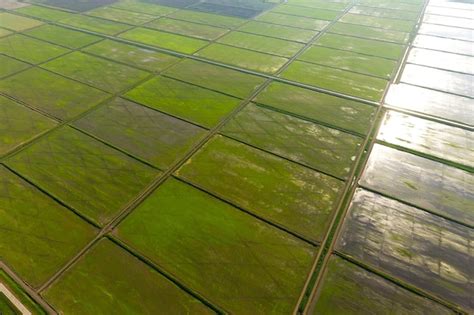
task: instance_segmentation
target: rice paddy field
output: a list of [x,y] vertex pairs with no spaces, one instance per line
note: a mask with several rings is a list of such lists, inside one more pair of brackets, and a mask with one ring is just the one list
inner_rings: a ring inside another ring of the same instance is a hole
[[473,0],[115,0],[0,0],[0,315],[8,314],[254,314],[474,314],[474,4]]

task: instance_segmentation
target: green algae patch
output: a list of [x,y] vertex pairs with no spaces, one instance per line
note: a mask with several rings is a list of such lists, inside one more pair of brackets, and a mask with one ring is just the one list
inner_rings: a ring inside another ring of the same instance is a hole
[[71,49],[77,49],[87,45],[89,45],[102,39],[101,37],[96,36],[92,35],[82,32],[71,30],[66,28],[53,25],[44,25],[25,32],[23,33],[36,38],[59,45],[64,46]]
[[409,33],[376,28],[360,25],[349,24],[349,23],[336,22],[329,28],[328,32],[337,34],[350,36],[361,37],[369,39],[387,41],[393,42],[401,44],[406,44],[408,41],[410,36]]
[[109,97],[109,94],[103,92],[75,81],[70,80],[50,72],[37,68],[32,68],[8,78],[0,81],[0,91],[9,95],[31,106],[47,113],[59,119],[70,119],[84,112]]
[[115,35],[131,28],[133,26],[125,24],[103,19],[88,16],[84,15],[75,15],[65,19],[60,20],[60,23],[75,27],[81,29],[98,33],[109,35]]
[[376,76],[381,78],[390,79],[394,73],[397,66],[397,62],[393,60],[356,53],[348,51],[345,51],[318,46],[312,46],[303,53],[298,59],[304,61],[330,67],[332,67],[368,75]]
[[301,50],[304,46],[304,44],[263,36],[239,32],[231,32],[218,40],[217,42],[228,45],[261,52],[284,57],[291,57]]
[[343,70],[336,69],[298,61],[294,61],[282,74],[283,78],[322,88],[372,101],[380,101],[388,84],[387,80],[359,74]]
[[[33,315],[45,315],[47,314],[24,290],[4,271],[0,267],[0,283],[17,298],[20,303]],[[18,315],[16,307],[6,298],[5,294],[0,292],[0,313],[7,315]]]
[[188,54],[192,54],[208,44],[208,41],[188,37],[180,35],[143,28],[135,28],[122,34],[118,37],[148,45],[166,49]]
[[91,240],[96,232],[94,228],[82,220],[73,213],[60,205],[31,185],[2,166],[0,166],[0,220],[5,228],[0,229],[0,246],[2,250],[1,257],[8,265],[33,287],[37,287],[42,284],[55,273],[83,247]]
[[467,166],[474,169],[474,133],[465,129],[458,128],[424,119],[423,119],[389,110],[385,115],[377,139],[383,141],[443,159]]
[[214,314],[209,309],[197,300],[179,288],[165,277],[107,239],[103,239],[97,244],[69,270],[49,288],[44,293],[45,299],[62,314],[75,314],[79,315],[100,314],[106,314],[113,310],[113,314]]
[[69,127],[64,127],[49,134],[38,142],[8,159],[7,165],[59,199],[75,209],[90,220],[100,225],[107,223],[131,200],[135,197],[158,175],[157,171],[102,143],[84,134]]
[[83,51],[108,59],[121,62],[131,66],[154,72],[159,72],[167,68],[180,60],[180,58],[147,49],[110,40],[105,40],[84,49]]
[[197,55],[204,58],[232,65],[259,72],[272,74],[277,72],[282,66],[288,62],[287,58],[262,53],[225,45],[219,44],[211,44],[211,45],[201,50]]
[[277,82],[273,82],[255,98],[255,102],[289,113],[326,124],[363,134],[367,133],[374,118],[375,111],[375,107],[361,103],[317,92],[307,89]]
[[445,300],[454,302],[473,312],[474,306],[470,298],[472,294],[472,288],[470,284],[474,278],[474,270],[471,264],[472,245],[466,240],[474,239],[474,231],[468,227],[446,220],[422,210],[401,203],[364,190],[359,189],[356,193],[352,203],[337,246],[338,250],[366,263],[384,271],[417,287],[441,297]]
[[340,22],[355,24],[378,28],[405,32],[410,33],[416,23],[413,21],[397,19],[383,18],[379,17],[354,14],[349,13],[343,16],[340,20]]
[[2,27],[14,31],[21,31],[35,27],[43,24],[43,22],[33,19],[13,14],[5,12],[0,12],[0,27]]
[[116,93],[132,86],[148,77],[150,74],[141,70],[117,63],[85,54],[81,52],[74,52],[63,57],[54,60],[43,65],[42,67],[65,76],[96,87],[109,92]]
[[35,64],[40,63],[67,53],[69,50],[65,48],[19,34],[15,34],[10,36],[0,39],[0,53],[4,54],[29,63]]
[[303,28],[304,29],[320,31],[326,27],[330,22],[328,21],[313,19],[305,17],[289,15],[271,12],[267,12],[257,17],[256,20],[259,21],[276,24],[293,27]]
[[146,25],[148,27],[159,30],[197,38],[207,40],[213,40],[223,35],[229,31],[228,29],[222,28],[185,21],[166,18],[162,18],[151,22]]
[[253,148],[239,142],[220,136],[216,136],[209,142],[182,167],[177,171],[177,175],[255,214],[284,227],[309,239],[318,241],[322,239],[326,230],[343,186],[343,182],[286,160]]
[[448,309],[430,300],[404,289],[385,279],[336,256],[331,256],[316,303],[312,308],[309,314],[345,314],[349,315],[364,314],[369,310],[374,314],[415,314],[419,315],[428,314],[453,314]]
[[164,170],[184,156],[189,149],[204,136],[205,130],[196,126],[146,107],[118,98],[105,106],[100,108],[74,123],[74,125],[103,140],[143,159]]
[[56,21],[68,18],[73,16],[75,14],[61,10],[58,10],[42,6],[31,5],[14,10],[20,13],[26,15],[50,21]]
[[115,233],[119,238],[151,259],[164,269],[174,275],[185,285],[207,297],[231,313],[246,313],[250,310],[256,314],[282,314],[291,313],[295,305],[316,251],[314,247],[233,207],[228,204],[178,180],[170,179],[163,184],[134,211],[118,228]]
[[234,70],[210,64],[189,59],[186,59],[172,67],[165,72],[165,75],[173,78],[206,88],[244,99],[254,93],[260,85],[264,83],[265,79],[264,78]]
[[334,34],[324,34],[315,44],[331,48],[351,51],[374,56],[397,60],[401,57],[405,48],[404,46],[399,44],[366,39]]
[[106,19],[118,22],[135,25],[139,25],[147,23],[156,18],[155,16],[147,14],[130,11],[126,11],[121,9],[117,9],[113,7],[101,7],[87,12],[87,15]]
[[472,226],[474,222],[474,179],[474,174],[441,163],[377,144],[372,152],[364,174],[361,180],[361,185],[395,198],[409,203],[438,214]]
[[317,33],[316,31],[308,30],[287,26],[268,23],[257,21],[249,21],[249,22],[241,26],[238,30],[243,32],[277,38],[285,40],[294,41],[298,42],[305,43],[309,42]]
[[30,65],[21,61],[8,57],[9,56],[0,55],[0,64],[2,65],[0,68],[0,78],[3,78],[23,70],[29,67]]
[[2,96],[0,96],[0,156],[7,153],[16,147],[26,142],[52,128],[57,124],[54,121],[28,108]]
[[219,121],[229,114],[233,109],[239,105],[240,100],[226,95],[175,80],[162,77],[156,77],[137,87],[125,94],[126,97],[139,103],[183,119],[187,120],[205,127],[212,127],[219,123]]
[[225,135],[305,165],[341,178],[345,178],[349,172],[362,143],[363,139],[338,130],[319,125],[312,122],[250,104],[225,125],[222,131]]
[[286,14],[294,16],[305,17],[315,19],[323,20],[327,20],[331,21],[337,18],[341,13],[333,10],[327,10],[320,8],[311,8],[302,6],[284,5],[280,5],[270,11],[272,12]]
[[237,27],[245,22],[246,20],[235,17],[213,14],[209,13],[186,10],[180,10],[168,15],[174,19],[183,20],[192,22],[205,24],[218,27],[229,28],[233,28]]

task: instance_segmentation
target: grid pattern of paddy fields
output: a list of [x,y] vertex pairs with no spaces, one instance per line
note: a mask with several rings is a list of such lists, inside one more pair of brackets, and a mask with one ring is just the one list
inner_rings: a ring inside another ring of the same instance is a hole
[[473,3],[469,0],[333,0],[97,0],[83,1],[61,0],[0,0],[0,314],[293,314],[466,314],[474,312],[474,94]]

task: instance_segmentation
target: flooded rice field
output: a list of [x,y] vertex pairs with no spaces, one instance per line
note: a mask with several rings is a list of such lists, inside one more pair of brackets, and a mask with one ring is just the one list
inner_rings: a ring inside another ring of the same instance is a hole
[[474,305],[474,1],[468,0],[83,0],[0,0],[0,314],[473,314]]

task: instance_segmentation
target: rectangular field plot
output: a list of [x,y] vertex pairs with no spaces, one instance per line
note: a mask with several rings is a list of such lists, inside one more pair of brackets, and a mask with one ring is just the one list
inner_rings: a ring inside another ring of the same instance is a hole
[[330,23],[329,21],[320,20],[303,17],[289,15],[270,12],[265,13],[256,18],[256,20],[285,26],[296,27],[304,29],[316,31],[320,31]]
[[126,24],[103,19],[101,19],[84,15],[75,15],[65,19],[60,20],[60,23],[88,31],[95,32],[108,35],[115,35],[133,27]]
[[137,87],[125,94],[127,98],[139,103],[172,115],[209,128],[215,125],[235,108],[240,102],[240,100],[226,95],[175,80],[162,77],[157,77]]
[[355,14],[351,14],[349,13],[340,19],[341,22],[355,24],[392,30],[396,31],[409,32],[412,30],[415,25],[415,21],[396,19],[382,18],[378,17]]
[[389,81],[382,79],[342,70],[321,66],[305,62],[295,61],[281,74],[283,78],[313,86],[318,87],[372,101],[380,101]]
[[352,163],[362,143],[362,138],[347,134],[338,130],[318,125],[308,121],[250,104],[229,122],[224,127],[222,131],[225,135],[265,150],[340,178],[346,177],[351,169]]
[[388,60],[384,58],[370,56],[353,52],[334,49],[318,46],[312,46],[303,53],[298,59],[304,61],[330,67],[351,71],[362,74],[370,75],[386,79],[390,79],[397,66],[397,62],[392,60]]
[[29,0],[33,3],[43,4],[49,6],[75,11],[87,11],[98,7],[117,2],[117,0],[90,0],[86,1],[68,0]]
[[11,268],[17,272],[33,287],[39,286],[56,272],[84,246],[92,239],[95,233],[95,229],[77,216],[73,212],[58,204],[31,185],[4,167],[0,165],[0,220],[3,227],[0,231],[0,245],[2,249],[2,258]]
[[149,76],[149,73],[127,66],[79,52],[74,52],[65,56],[46,63],[41,67],[65,76],[112,93],[116,93],[131,87]]
[[243,24],[246,20],[234,17],[225,16],[221,15],[207,13],[187,10],[180,10],[169,15],[169,17],[180,20],[183,20],[192,22],[205,24],[219,27],[228,28],[233,28]]
[[120,37],[129,40],[148,45],[157,47],[188,54],[192,54],[207,45],[208,41],[165,32],[143,28],[135,28],[120,35]]
[[0,96],[0,156],[4,155],[16,147],[41,134],[54,127],[57,124],[52,120],[28,108],[5,97]]
[[423,153],[470,167],[474,169],[474,132],[423,119],[408,115],[399,113],[392,111],[388,111],[385,115],[377,139]]
[[305,237],[311,240],[321,240],[326,229],[343,185],[341,181],[253,148],[222,136],[216,136],[209,142],[177,172],[177,175],[239,206]]
[[338,49],[351,51],[364,54],[390,59],[397,60],[402,56],[404,48],[402,45],[393,43],[353,37],[335,34],[325,34],[315,43],[318,45]]
[[96,89],[39,68],[32,68],[0,81],[0,91],[9,95],[37,109],[62,120],[72,118],[86,111],[107,98],[109,94]]
[[14,11],[28,16],[29,16],[50,21],[57,21],[68,18],[73,16],[73,13],[68,12],[47,7],[34,5],[29,6],[20,8]]
[[447,300],[455,301],[469,310],[474,310],[474,303],[471,298],[473,289],[474,269],[472,265],[472,255],[474,248],[470,241],[474,236],[474,231],[468,227],[457,224],[421,210],[405,205],[401,203],[364,190],[358,190],[352,204],[341,235],[337,249],[377,268],[388,272],[392,275],[433,293]]
[[69,127],[64,127],[49,134],[27,149],[8,159],[7,165],[28,178],[33,182],[75,209],[91,221],[99,225],[103,225],[113,218],[121,209],[158,175],[157,171],[119,152],[84,134]]
[[338,11],[344,11],[344,9],[346,9],[348,5],[348,1],[336,1],[314,0],[287,0],[287,3],[290,5],[306,7],[310,8],[323,9]]
[[382,18],[387,18],[407,20],[412,20],[412,21],[417,19],[419,15],[419,10],[409,11],[396,9],[386,8],[378,8],[373,5],[373,3],[369,3],[364,5],[357,5],[351,8],[349,12],[355,14],[377,17]]
[[369,126],[374,117],[375,107],[349,100],[317,92],[307,89],[289,85],[277,82],[273,82],[254,99],[255,102],[289,113],[322,123],[362,134],[366,134]]
[[217,42],[228,45],[261,52],[284,57],[291,57],[301,50],[305,46],[302,44],[269,37],[251,34],[240,32],[231,32],[218,40]]
[[115,235],[177,277],[192,289],[208,297],[228,311],[234,313],[245,313],[249,310],[264,314],[273,313],[289,313],[294,308],[298,295],[317,249],[316,248],[237,209],[228,204],[176,179],[170,179],[161,186],[130,216],[115,230]]
[[256,21],[251,21],[241,26],[238,30],[244,32],[287,40],[289,40],[304,43],[308,42],[314,36],[318,33],[317,31],[307,30],[281,25]]
[[372,153],[361,181],[361,185],[425,209],[468,225],[474,225],[474,214],[472,210],[474,206],[474,174],[444,164],[380,145],[376,145]]
[[404,70],[401,78],[401,82],[436,90],[454,94],[471,98],[474,98],[474,89],[472,88],[474,80],[472,75],[448,71],[427,67],[412,64],[408,64]]
[[21,61],[8,57],[9,56],[0,55],[0,64],[2,65],[0,68],[0,78],[3,78],[11,75],[23,70],[27,69],[30,65]]
[[[52,43],[72,49],[77,49],[101,40],[103,38],[96,36],[92,35],[82,32],[71,30],[66,28],[48,24],[48,25],[41,26],[28,31],[24,32],[24,34],[31,36],[44,41]],[[47,45],[46,43],[41,45]]]
[[8,29],[14,31],[21,31],[35,27],[44,24],[41,21],[9,13],[4,12],[0,12],[0,27]]
[[390,87],[385,100],[386,104],[398,108],[411,110],[417,112],[467,124],[468,125],[474,126],[474,112],[472,109],[472,99],[466,97],[455,95],[420,87],[401,83],[396,85],[392,84]]
[[110,7],[118,8],[127,11],[142,13],[148,14],[157,17],[169,14],[177,10],[176,8],[149,3],[141,1],[120,1],[112,4],[111,3]]
[[154,72],[159,72],[167,68],[180,60],[180,58],[147,49],[110,40],[105,40],[94,45],[84,48],[83,51],[111,60],[127,64],[134,67]]
[[4,54],[29,63],[36,64],[44,62],[69,52],[68,49],[29,37],[19,34],[8,36],[0,39],[0,53]]
[[276,73],[284,64],[288,62],[287,58],[267,54],[244,49],[229,46],[216,43],[204,48],[195,55],[211,60],[216,61],[254,71],[272,74]]
[[196,85],[226,94],[244,99],[254,93],[257,89],[265,80],[264,78],[214,65],[189,59],[186,59],[167,70],[164,74],[170,77]]
[[335,312],[337,314],[363,314],[369,309],[375,314],[424,314],[428,313],[439,314],[453,314],[450,310],[430,300],[404,289],[389,281],[336,256],[332,256],[323,282],[319,296],[312,308],[310,315],[323,314]]
[[[175,313],[208,314],[214,314],[211,310],[149,266],[107,239],[102,239],[83,257],[58,281],[45,291],[44,296],[54,307],[64,313],[87,315],[92,313],[97,314],[104,314],[113,309],[117,314],[124,314],[128,313],[141,314],[147,313],[156,314],[162,313],[169,314]],[[92,288],[102,288],[96,291]]]
[[87,12],[87,15],[123,23],[135,25],[141,25],[151,21],[156,18],[155,16],[143,13],[121,10],[123,9],[117,9],[113,7],[100,7],[102,8],[95,9]]
[[327,10],[319,8],[312,8],[301,6],[281,5],[276,8],[271,10],[271,12],[286,14],[290,15],[310,18],[323,20],[327,20],[331,21],[337,18],[340,12],[332,10]]
[[204,136],[205,130],[196,126],[146,107],[118,98],[76,122],[75,125],[93,135],[150,162],[161,169],[165,169],[178,159],[182,157],[190,148],[194,144]]
[[405,44],[409,39],[409,33],[389,30],[360,25],[349,24],[349,23],[336,22],[329,28],[328,32],[336,34],[359,37],[376,40],[387,41],[401,44]]
[[207,25],[200,24],[186,21],[178,20],[167,18],[162,18],[149,23],[145,26],[152,28],[162,31],[179,34],[206,40],[212,40],[216,39],[229,31],[228,29]]

